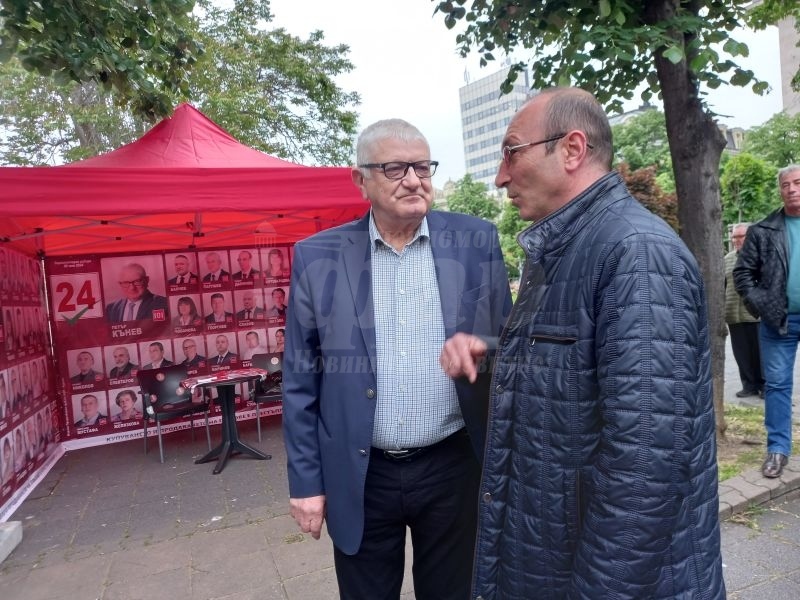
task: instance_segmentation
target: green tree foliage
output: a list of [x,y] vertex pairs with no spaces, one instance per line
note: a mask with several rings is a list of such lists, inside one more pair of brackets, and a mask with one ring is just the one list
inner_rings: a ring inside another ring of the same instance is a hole
[[[270,29],[264,26],[273,19],[267,8],[252,0],[239,0],[224,11],[202,0],[197,19],[190,23],[190,34],[211,51],[204,54],[189,79],[188,92],[194,105],[245,144],[296,162],[323,164],[348,164],[356,127],[356,116],[352,108],[360,100],[356,94],[343,91],[334,82],[335,77],[352,69],[345,46],[326,46],[320,33],[313,34],[306,40],[291,36],[282,29]],[[0,65],[0,123],[6,134],[0,137],[0,164],[36,165],[69,162],[108,151],[137,138],[148,128],[149,122],[116,106],[114,92],[94,83],[62,83],[22,68],[18,60],[14,59]],[[171,100],[171,108],[186,97],[178,95]]]
[[675,187],[664,113],[656,109],[651,109],[622,123],[612,127],[614,146],[614,159],[616,164],[626,163],[629,169],[634,171],[651,166],[655,167],[655,175],[658,179],[659,187],[674,193]]
[[474,181],[471,176],[467,174],[457,182],[453,191],[447,198],[447,204],[450,211],[463,213],[479,217],[493,222],[502,210],[496,200],[488,194],[488,190],[486,184]]
[[188,74],[203,49],[190,33],[190,16],[195,0],[150,0],[146,2],[132,2],[128,0],[52,0],[37,2],[29,0],[4,0],[0,5],[0,62],[6,62],[16,55],[24,69],[46,76],[53,76],[57,83],[94,83],[114,93],[114,98],[123,105],[130,105],[133,113],[151,121],[169,113],[174,95],[188,93]]
[[58,85],[53,80],[22,68],[15,58],[0,66],[0,127],[5,132],[0,138],[0,164],[29,166],[57,164],[81,159],[113,149],[134,140],[146,130],[147,123],[114,105],[112,97],[92,82],[80,84],[70,83]]
[[207,50],[194,72],[190,82],[191,96],[200,110],[222,125],[236,138],[268,153],[306,163],[347,165],[351,159],[353,138],[357,128],[357,115],[352,109],[360,100],[357,94],[343,91],[335,82],[335,77],[353,70],[353,65],[347,57],[349,49],[346,45],[325,46],[322,32],[313,32],[306,41],[291,35],[283,29],[265,29],[264,24],[274,20],[268,4],[258,0],[236,0],[233,9],[222,9],[207,0],[201,0],[199,4],[205,11],[197,35]]
[[510,279],[516,279],[520,277],[522,268],[524,264],[525,256],[523,249],[517,242],[517,235],[531,224],[524,221],[519,217],[519,211],[506,199],[503,204],[499,220],[497,224],[500,240],[505,262]]
[[781,205],[781,201],[777,185],[777,167],[751,154],[743,152],[730,158],[726,163],[721,178],[721,187],[723,211],[723,224],[727,226],[740,222],[754,222],[763,218],[770,212]]
[[646,208],[666,221],[676,232],[680,231],[677,215],[677,202],[674,194],[663,191],[656,178],[656,169],[653,165],[633,170],[625,163],[621,163],[617,168],[623,178],[630,193]]
[[800,163],[800,113],[790,116],[780,111],[763,124],[750,130],[746,133],[743,145],[743,150],[764,160],[780,168],[792,164]]

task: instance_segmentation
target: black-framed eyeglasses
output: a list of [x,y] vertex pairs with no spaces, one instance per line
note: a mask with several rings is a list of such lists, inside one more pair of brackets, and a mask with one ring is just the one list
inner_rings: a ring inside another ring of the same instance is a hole
[[543,140],[523,143],[511,146],[504,146],[502,149],[502,154],[503,160],[506,165],[510,165],[512,156],[521,150],[561,139],[566,136],[566,133],[561,133]]
[[119,281],[118,284],[123,288],[127,289],[131,287],[143,287],[145,283],[145,278],[139,278],[139,279],[128,281]]
[[[504,163],[508,166],[510,163],[512,156],[523,149],[555,141],[564,138],[568,133],[561,133],[540,141],[530,142],[509,146],[504,146],[502,149],[502,158]],[[591,150],[595,147],[591,144],[587,143],[587,147]]]
[[435,173],[438,166],[438,161],[424,160],[423,161],[409,162],[394,161],[383,163],[371,163],[358,165],[359,168],[382,169],[384,175],[387,179],[394,180],[400,180],[406,176],[409,168],[413,169],[418,178],[423,179],[432,177]]

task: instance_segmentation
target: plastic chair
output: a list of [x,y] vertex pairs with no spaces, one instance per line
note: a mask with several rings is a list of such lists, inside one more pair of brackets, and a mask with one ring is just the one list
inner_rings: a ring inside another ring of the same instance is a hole
[[282,403],[282,377],[283,355],[282,351],[277,353],[257,354],[253,355],[251,360],[252,367],[266,370],[270,374],[263,380],[256,381],[250,392],[252,401],[256,404],[256,412],[258,439],[259,443],[262,441],[260,404],[268,404],[275,405]]
[[198,413],[204,413],[208,448],[211,449],[209,422],[210,397],[202,393],[193,397],[191,393],[180,385],[187,376],[187,367],[180,364],[156,369],[138,370],[137,376],[143,399],[144,450],[147,455],[147,434],[148,424],[151,419],[156,422],[161,463],[164,463],[164,456],[161,426],[161,422],[188,415],[191,419],[191,434],[194,442],[194,415]]

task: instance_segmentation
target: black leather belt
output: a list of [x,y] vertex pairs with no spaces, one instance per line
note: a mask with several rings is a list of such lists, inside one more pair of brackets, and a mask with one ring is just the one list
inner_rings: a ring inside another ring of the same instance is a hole
[[373,447],[372,451],[378,453],[388,460],[394,462],[409,462],[415,459],[429,451],[445,444],[459,437],[467,435],[465,427],[440,441],[430,445],[422,447],[416,447],[392,450],[381,449]]

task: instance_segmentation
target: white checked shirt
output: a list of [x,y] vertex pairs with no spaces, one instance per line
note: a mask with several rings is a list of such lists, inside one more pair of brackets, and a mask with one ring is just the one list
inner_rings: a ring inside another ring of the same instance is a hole
[[373,446],[384,449],[397,449],[432,445],[464,427],[454,384],[442,371],[438,359],[445,340],[445,331],[427,221],[424,219],[412,240],[399,253],[383,241],[370,213],[369,229],[371,245],[372,292],[374,305],[377,350],[377,401],[373,433]]

